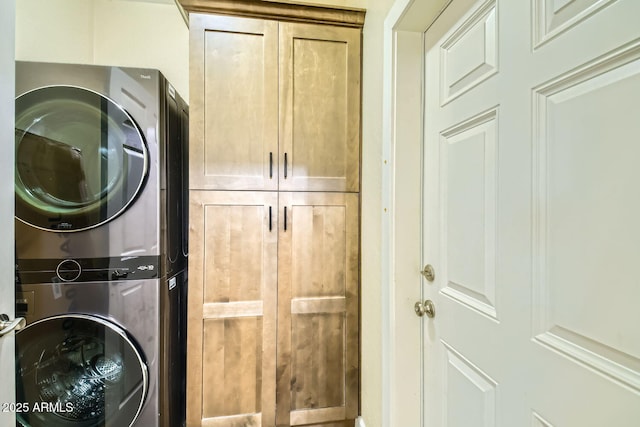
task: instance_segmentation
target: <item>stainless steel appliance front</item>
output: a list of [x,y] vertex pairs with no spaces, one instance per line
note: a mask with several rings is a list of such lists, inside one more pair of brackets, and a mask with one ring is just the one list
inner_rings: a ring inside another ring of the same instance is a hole
[[103,427],[158,426],[158,372],[160,337],[159,296],[159,280],[141,280],[83,283],[54,283],[21,285],[16,295],[20,310],[27,320],[27,326],[16,334],[17,391],[16,395],[21,409],[17,414],[17,422],[24,427]]

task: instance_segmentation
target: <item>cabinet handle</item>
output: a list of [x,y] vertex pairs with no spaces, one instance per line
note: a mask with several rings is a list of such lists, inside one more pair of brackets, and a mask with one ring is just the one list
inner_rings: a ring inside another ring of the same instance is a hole
[[269,206],[269,230],[271,233],[272,229],[272,206]]
[[269,169],[270,170],[269,175],[270,179],[274,178],[273,177],[273,152],[270,152],[269,155],[269,160],[270,164]]
[[284,179],[287,179],[288,160],[288,156],[286,152],[284,154]]
[[287,231],[287,208],[285,205],[284,210],[284,231]]

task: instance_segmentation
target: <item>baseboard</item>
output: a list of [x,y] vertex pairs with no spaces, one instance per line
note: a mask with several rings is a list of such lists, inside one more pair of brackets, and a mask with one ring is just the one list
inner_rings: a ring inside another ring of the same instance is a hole
[[360,415],[355,421],[355,427],[366,427],[364,420]]

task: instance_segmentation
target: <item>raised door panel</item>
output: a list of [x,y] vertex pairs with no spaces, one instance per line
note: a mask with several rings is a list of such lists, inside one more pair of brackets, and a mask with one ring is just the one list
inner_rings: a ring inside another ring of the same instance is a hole
[[[616,49],[603,59],[595,59],[576,72],[570,72],[536,89],[536,137],[537,194],[535,210],[539,222],[534,244],[538,262],[535,279],[534,324],[537,342],[551,348],[623,385],[636,395],[640,395],[640,341],[636,326],[640,321],[640,314],[635,303],[640,296],[636,278],[636,261],[640,255],[640,227],[637,220],[640,210],[636,184],[640,176],[635,160],[640,153],[640,147],[631,136],[640,133],[640,124],[635,118],[634,110],[640,85],[640,43]],[[596,265],[612,266],[605,281],[615,284],[615,291],[607,294],[607,305],[615,308],[595,317],[589,308],[601,303],[603,282]]]
[[189,426],[273,426],[275,414],[275,347],[276,339],[277,223],[275,213],[277,206],[277,192],[237,192],[191,191],[191,235],[189,307],[188,340],[188,379],[187,414]]
[[293,191],[328,191],[359,192],[360,130],[360,95],[361,33],[359,29],[294,23],[280,23],[280,163],[281,167],[280,190]]
[[278,102],[278,24],[274,21],[207,15],[192,14],[190,23],[191,43],[191,131],[190,184],[192,189],[259,190],[277,190]]
[[318,424],[353,419],[357,416],[359,387],[358,378],[359,352],[358,324],[359,312],[359,253],[358,194],[299,193],[280,193],[280,215],[283,221],[279,234],[278,362],[277,385],[277,426]]

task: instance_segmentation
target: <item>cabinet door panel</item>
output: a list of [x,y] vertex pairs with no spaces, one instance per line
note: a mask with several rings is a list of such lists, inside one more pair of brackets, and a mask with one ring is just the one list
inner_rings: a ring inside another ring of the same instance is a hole
[[262,316],[254,316],[227,318],[213,316],[203,321],[203,342],[207,344],[203,357],[203,389],[202,396],[203,404],[202,419],[235,416],[246,417],[246,414],[261,414],[261,387],[262,367],[260,362],[262,354]]
[[269,208],[274,214],[277,208],[277,192],[239,192],[191,191],[191,235],[189,307],[188,360],[188,425],[193,426],[273,426],[275,422],[275,361],[277,285],[277,218],[269,213]]
[[359,215],[358,195],[345,193],[280,193],[280,215],[287,215],[287,229],[281,228],[279,233],[278,264],[278,363],[277,386],[277,425],[282,426],[334,422],[356,417],[358,409],[359,319]]
[[193,14],[191,18],[191,146],[191,188],[235,190],[277,190],[278,100],[278,65],[277,22],[273,21]]
[[295,23],[280,23],[280,163],[281,167],[280,190],[293,191],[326,191],[359,192],[360,130],[360,64],[361,34],[359,29]]

